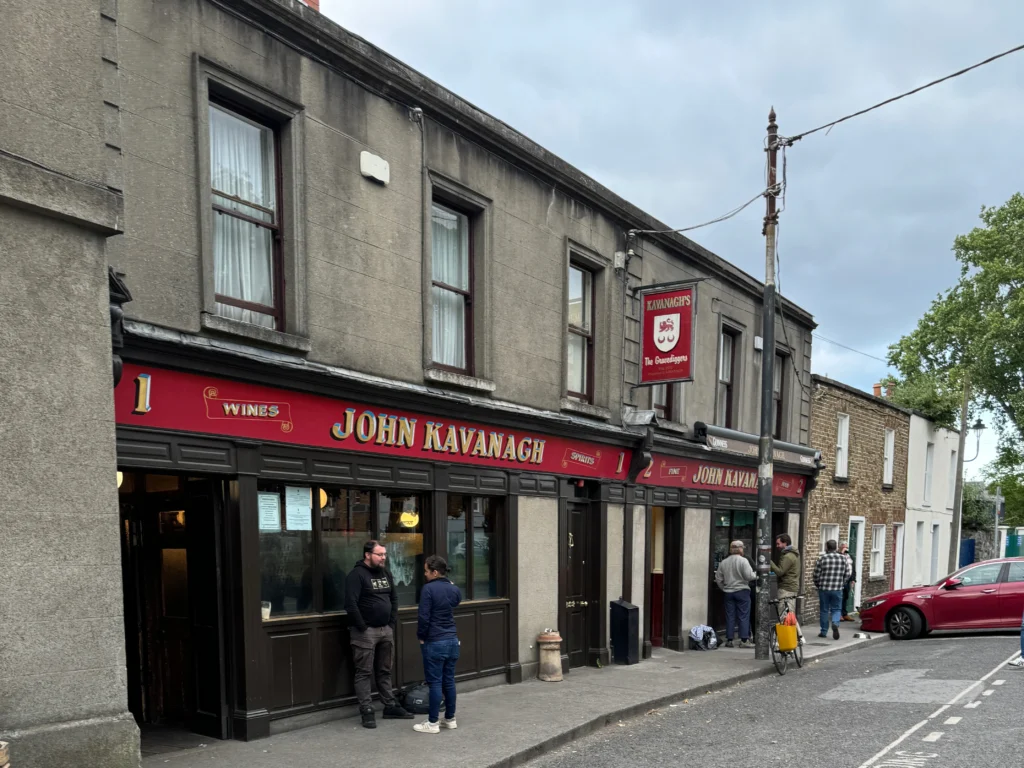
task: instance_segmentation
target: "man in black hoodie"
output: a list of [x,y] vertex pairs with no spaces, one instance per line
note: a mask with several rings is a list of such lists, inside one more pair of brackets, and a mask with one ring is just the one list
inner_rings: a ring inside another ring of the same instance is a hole
[[414,715],[406,711],[397,701],[392,690],[391,675],[394,652],[394,634],[397,623],[398,599],[392,574],[385,568],[386,550],[376,539],[364,543],[363,560],[356,563],[346,578],[346,592],[345,607],[348,614],[355,669],[354,684],[364,728],[376,728],[374,711],[371,704],[371,679],[375,679],[384,708],[383,715],[384,719],[412,719]]

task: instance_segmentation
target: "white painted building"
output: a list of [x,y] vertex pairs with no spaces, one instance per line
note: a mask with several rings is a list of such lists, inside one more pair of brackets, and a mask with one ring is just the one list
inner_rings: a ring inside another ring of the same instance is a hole
[[958,442],[958,431],[939,427],[921,415],[913,414],[911,418],[908,457],[907,501],[905,527],[900,535],[903,552],[903,568],[897,588],[934,583],[947,573],[950,534],[952,525]]

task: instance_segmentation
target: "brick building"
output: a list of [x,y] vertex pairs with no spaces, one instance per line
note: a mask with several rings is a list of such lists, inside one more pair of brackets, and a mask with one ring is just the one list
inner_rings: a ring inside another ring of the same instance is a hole
[[856,563],[857,581],[847,609],[854,610],[862,599],[888,590],[901,580],[902,548],[907,495],[908,453],[911,412],[879,397],[818,375],[812,378],[811,444],[821,449],[826,465],[816,487],[809,495],[807,523],[803,549],[805,599],[802,619],[809,623],[818,621],[819,604],[812,580],[814,564],[829,538],[848,542]]

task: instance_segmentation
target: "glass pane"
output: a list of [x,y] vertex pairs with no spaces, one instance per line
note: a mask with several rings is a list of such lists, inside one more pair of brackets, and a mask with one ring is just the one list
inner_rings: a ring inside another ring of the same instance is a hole
[[667,385],[663,384],[653,385],[651,389],[652,395],[652,404],[655,409],[659,408],[663,409],[667,401]]
[[432,244],[431,259],[433,280],[467,291],[470,291],[469,274],[469,220],[467,216],[434,203],[432,211]]
[[314,550],[312,530],[288,530],[283,485],[261,482],[258,489],[262,492],[276,493],[280,496],[279,511],[279,531],[261,530],[259,536],[261,572],[261,600],[271,602],[271,616],[292,615],[313,611],[313,574]]
[[718,395],[718,411],[716,423],[719,426],[729,426],[729,421],[728,407],[729,405],[729,388],[728,384],[720,383]]
[[1007,580],[1009,582],[1024,582],[1024,563],[1018,562],[1011,562],[1009,568]]
[[731,514],[727,512],[723,513],[718,513],[715,518],[715,526],[713,534],[713,562],[712,571],[716,570],[720,564],[729,554],[730,536]]
[[163,602],[163,617],[189,618],[188,603],[187,551],[183,548],[161,550],[161,587]]
[[773,393],[777,395],[781,394],[782,388],[782,381],[786,359],[776,354],[773,371]]
[[448,563],[449,567],[448,578],[462,590],[464,599],[471,599],[471,594],[468,589],[468,567],[466,547],[467,535],[467,521],[471,514],[471,496],[451,495],[448,497],[447,516]]
[[589,332],[591,328],[591,274],[576,267],[570,265],[569,272],[569,295],[568,318],[569,325]]
[[316,489],[316,496],[320,513],[319,522],[321,532],[323,611],[339,611],[344,609],[344,599],[345,579],[348,573],[363,557],[363,544],[373,537],[371,497],[368,491],[344,489],[340,490]]
[[432,286],[433,310],[433,357],[435,362],[460,369],[466,369],[466,324],[465,299],[463,295],[436,286]]
[[720,365],[720,381],[725,382],[730,382],[732,377],[733,339],[731,335],[724,333],[722,335],[722,349]]
[[503,499],[491,497],[478,497],[473,499],[472,509],[473,525],[473,579],[472,598],[477,600],[502,596],[503,543],[502,534],[502,519]]
[[211,187],[215,190],[271,210],[276,210],[276,187],[273,131],[214,105],[209,106]]
[[[241,300],[271,307],[275,306],[272,231],[226,214],[214,212],[214,235],[215,291],[219,294]],[[273,328],[274,320],[272,316],[235,307],[219,304],[218,313],[224,316]]]
[[241,215],[271,224],[274,224],[274,215],[262,209],[253,207],[249,205],[212,193],[212,204],[218,206],[239,212]]
[[568,349],[567,360],[567,389],[571,392],[583,394],[587,394],[587,339],[569,331],[567,335],[567,345]]
[[[990,585],[996,583],[1002,566],[1002,563],[994,563],[967,570],[960,577],[965,586],[975,586]],[[937,538],[938,532],[933,530],[933,536]]]
[[380,493],[378,503],[379,540],[387,550],[387,566],[395,581],[400,605],[416,605],[422,584],[424,556],[424,524],[421,498],[417,495],[396,495]]

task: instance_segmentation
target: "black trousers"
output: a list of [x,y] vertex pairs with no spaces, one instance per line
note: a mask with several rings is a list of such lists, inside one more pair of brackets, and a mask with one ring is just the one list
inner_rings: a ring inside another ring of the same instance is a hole
[[841,610],[841,615],[845,618],[848,614],[847,604],[848,602],[851,590],[851,582],[847,581],[843,588],[843,594]]

